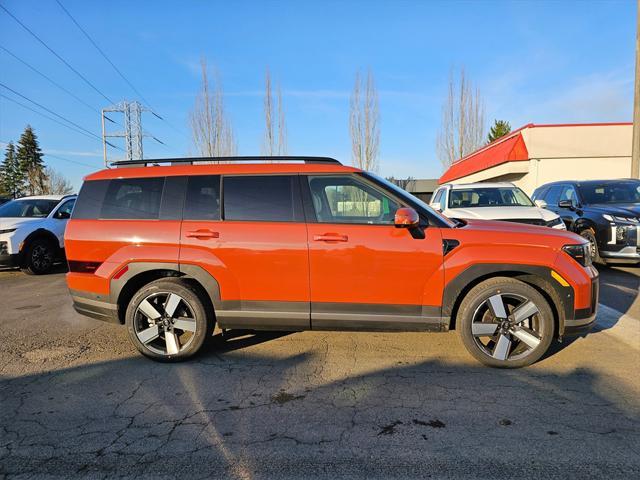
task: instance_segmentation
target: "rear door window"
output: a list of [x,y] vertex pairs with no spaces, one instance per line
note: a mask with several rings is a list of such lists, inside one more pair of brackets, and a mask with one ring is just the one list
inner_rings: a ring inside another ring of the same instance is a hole
[[189,177],[188,181],[183,218],[186,220],[220,220],[220,175],[208,175],[206,176],[195,176]]
[[302,221],[299,190],[298,185],[298,176],[284,175],[245,175],[243,176],[224,176],[223,181],[223,215],[225,220],[287,222]]
[[144,178],[122,179],[111,180],[105,194],[104,200],[100,214],[100,218],[107,219],[158,219],[159,215],[164,183],[164,176],[159,178]]

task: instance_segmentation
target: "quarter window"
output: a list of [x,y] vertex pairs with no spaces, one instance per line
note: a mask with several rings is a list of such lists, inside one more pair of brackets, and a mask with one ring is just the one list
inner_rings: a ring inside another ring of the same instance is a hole
[[122,179],[111,180],[107,189],[101,211],[100,218],[107,219],[158,219],[164,182],[164,177],[158,178],[144,178]]
[[298,199],[294,199],[293,181],[298,177],[276,175],[252,176],[232,176],[223,178],[224,220],[256,221],[292,222],[296,220],[295,205]]
[[323,223],[340,223],[393,224],[395,213],[399,206],[397,202],[388,196],[369,185],[351,176],[310,176],[309,181],[310,190],[317,221]]
[[219,192],[220,188],[220,176],[195,176],[189,177],[185,202],[184,219],[189,220],[220,220],[220,208],[219,206],[220,198]]

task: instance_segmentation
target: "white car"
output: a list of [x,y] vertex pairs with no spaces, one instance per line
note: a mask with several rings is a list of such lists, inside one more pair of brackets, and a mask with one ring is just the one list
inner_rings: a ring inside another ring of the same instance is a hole
[[70,216],[76,199],[76,195],[47,195],[25,197],[7,202],[0,206],[0,267],[19,267],[28,274],[43,274],[50,271],[55,261],[64,257],[64,233],[67,221]]
[[519,188],[508,182],[494,183],[450,184],[441,185],[434,193],[430,203],[432,208],[441,212],[446,216],[451,218],[497,220],[544,226],[566,230],[563,220],[556,214],[537,205]]

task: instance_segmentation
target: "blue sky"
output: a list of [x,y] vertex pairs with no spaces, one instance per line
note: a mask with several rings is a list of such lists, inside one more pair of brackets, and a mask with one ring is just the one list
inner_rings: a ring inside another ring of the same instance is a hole
[[[186,121],[199,86],[199,58],[206,56],[209,66],[218,70],[226,95],[226,106],[235,130],[241,155],[259,154],[263,132],[262,100],[265,68],[269,66],[274,81],[279,81],[283,91],[290,154],[333,156],[349,163],[348,104],[356,70],[372,69],[380,96],[381,134],[381,174],[399,177],[437,177],[442,172],[434,147],[450,69],[463,66],[485,99],[487,123],[496,118],[508,120],[514,128],[530,122],[547,123],[630,121],[632,112],[635,23],[635,1],[581,2],[290,1],[243,2],[239,1],[60,1],[167,122],[146,116],[143,127],[166,143],[166,147],[146,141],[145,157],[183,156],[193,151]],[[95,50],[53,0],[2,0],[2,4],[114,101],[137,96]],[[101,144],[0,98],[0,142],[16,140],[27,123],[33,124],[44,151],[61,158],[46,157],[47,164],[69,177],[78,188],[83,176],[102,166]],[[99,135],[100,115],[63,93],[0,49],[0,82]],[[0,44],[98,109],[107,103],[9,17],[0,10]],[[16,97],[0,87],[1,94]]]

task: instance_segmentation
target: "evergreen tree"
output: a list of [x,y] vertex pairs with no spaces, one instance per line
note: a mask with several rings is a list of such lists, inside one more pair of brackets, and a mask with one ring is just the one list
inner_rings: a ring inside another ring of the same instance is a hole
[[507,121],[499,120],[494,120],[494,124],[490,129],[488,136],[488,144],[503,136],[508,134],[511,130],[511,126]]
[[17,157],[14,144],[11,141],[7,146],[4,160],[0,167],[0,190],[5,191],[10,197],[17,198],[21,196],[23,191],[25,180],[24,174],[20,167]]
[[27,184],[26,187],[29,195],[34,195],[43,193],[46,189],[47,183],[47,177],[42,153],[36,136],[31,126],[28,124],[18,142],[17,159],[21,170],[26,179]]

